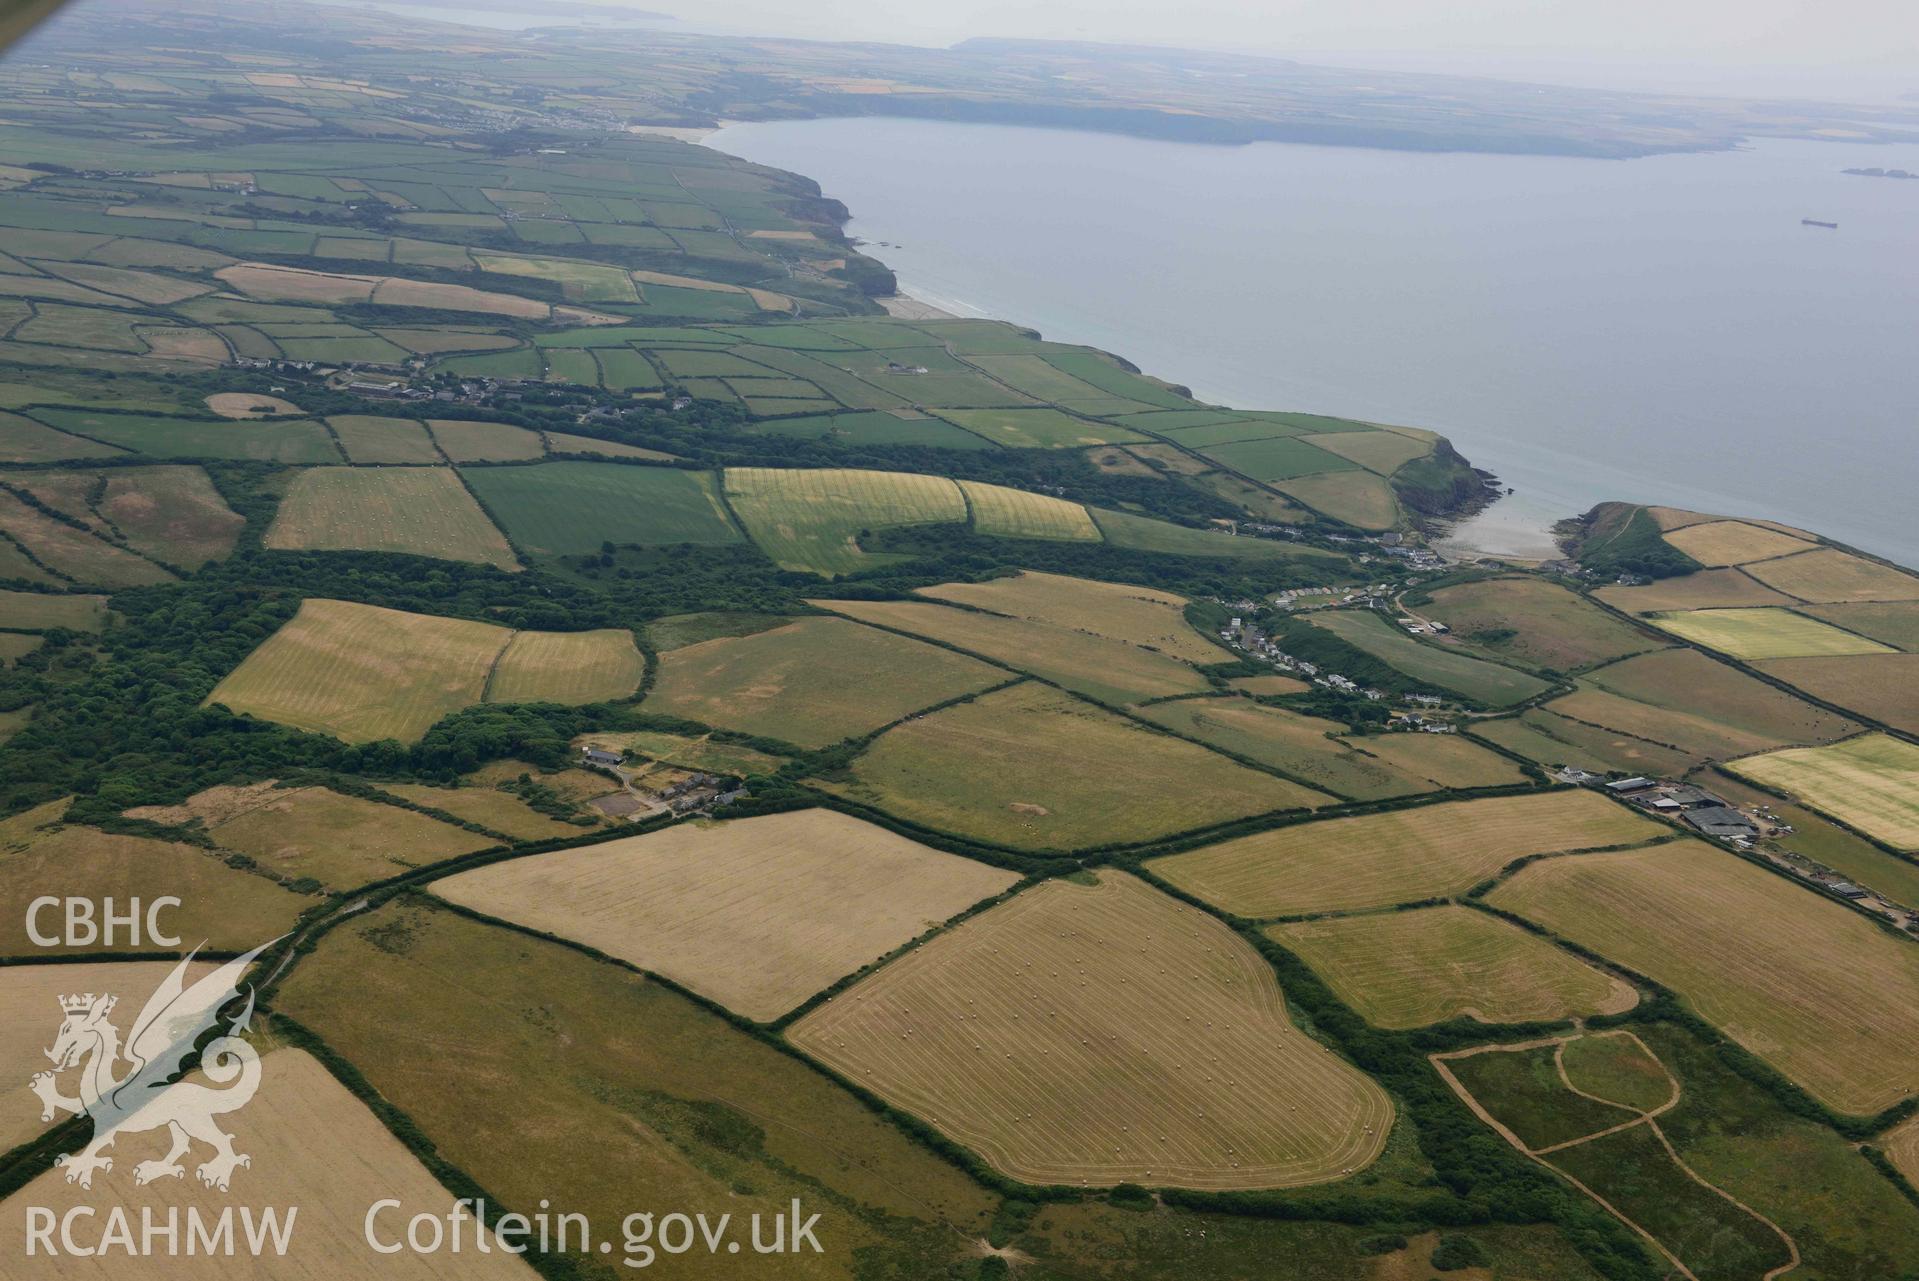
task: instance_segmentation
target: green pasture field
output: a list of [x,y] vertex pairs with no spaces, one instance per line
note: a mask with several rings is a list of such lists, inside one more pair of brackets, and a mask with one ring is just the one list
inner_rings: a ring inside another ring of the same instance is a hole
[[1092,508],[1093,517],[1107,541],[1118,547],[1188,556],[1240,559],[1291,558],[1337,564],[1343,559],[1333,554],[1250,536],[1234,536],[1218,530],[1202,530],[1113,510]]
[[657,389],[663,385],[661,375],[642,353],[628,348],[605,348],[591,351],[599,372],[599,382],[609,390],[624,391]]
[[1349,460],[1380,475],[1390,475],[1404,464],[1432,453],[1434,443],[1430,438],[1389,430],[1375,431],[1347,431],[1306,435],[1302,438],[1305,442]]
[[50,462],[114,456],[122,451],[107,444],[62,432],[18,414],[0,412],[0,462]]
[[902,409],[908,406],[910,397],[892,389],[883,389],[806,351],[760,346],[738,348],[740,354],[750,357],[770,369],[782,371],[810,382],[840,404],[856,409]]
[[942,416],[965,428],[1009,448],[1078,448],[1096,445],[1141,442],[1148,438],[1134,431],[1070,416],[1052,408],[1006,409],[945,410]]
[[1089,351],[1047,354],[1044,358],[1053,367],[1116,398],[1169,409],[1185,409],[1193,407],[1191,401],[1142,376],[1129,373],[1107,356]]
[[426,425],[435,442],[451,461],[459,463],[535,460],[544,455],[544,446],[538,434],[523,427],[502,423],[462,420],[428,419]]
[[642,287],[644,309],[658,315],[703,320],[731,320],[753,316],[760,311],[759,306],[746,294],[686,288],[649,283]]
[[1756,662],[1760,671],[1825,703],[1850,710],[1905,734],[1919,734],[1919,654],[1892,652],[1775,659]]
[[151,317],[120,311],[70,306],[44,302],[36,305],[36,315],[15,327],[11,336],[16,341],[144,354],[148,347],[133,330],[134,324],[150,321]]
[[402,364],[410,354],[404,349],[370,332],[365,332],[357,336],[289,337],[268,333],[289,359],[311,361],[328,364],[365,363]]
[[1673,716],[1696,718],[1701,748],[1727,756],[1778,745],[1829,742],[1857,731],[1859,726],[1689,649],[1673,649],[1638,656],[1591,671],[1585,679],[1605,691],[1656,709],[1625,724],[1609,718],[1588,718],[1628,732],[1641,733],[1637,725],[1644,721],[1642,736],[1688,748],[1694,744],[1684,729],[1678,737],[1661,730]]
[[164,458],[209,458],[246,459],[291,464],[336,463],[342,461],[330,435],[320,423],[307,420],[263,421],[206,421],[155,415],[101,413],[84,409],[35,409],[35,416],[52,426],[103,441],[135,453]]
[[1892,647],[1781,607],[1752,609],[1724,609],[1653,614],[1649,619],[1654,625],[1689,642],[1745,660],[1894,652]]
[[1550,767],[1571,766],[1597,773],[1643,774],[1652,777],[1681,777],[1692,769],[1700,758],[1674,748],[1572,719],[1547,710],[1531,708],[1515,718],[1485,719],[1474,724],[1471,732],[1536,763]]
[[782,419],[754,424],[748,429],[758,434],[835,441],[853,445],[915,445],[939,448],[985,450],[997,448],[992,442],[938,418],[904,419],[886,412],[849,412]]
[[1352,470],[1300,477],[1274,482],[1274,488],[1314,511],[1362,530],[1389,530],[1401,519],[1402,512],[1394,491],[1387,481],[1369,472]]
[[1476,1101],[1529,1148],[1536,1151],[1596,1134],[1633,1120],[1636,1112],[1627,1106],[1584,1097],[1568,1090],[1559,1076],[1557,1043],[1526,1048],[1496,1049],[1445,1060],[1447,1068]]
[[1900,1275],[1919,1267],[1919,1207],[1905,1197],[1851,1143],[1820,1122],[1788,1110],[1776,1096],[1731,1069],[1721,1053],[1675,1023],[1657,1022],[1636,1028],[1639,1037],[1681,1084],[1679,1103],[1658,1120],[1680,1157],[1699,1175],[1771,1219],[1794,1239],[1810,1275],[1871,1277]]
[[277,550],[388,551],[518,569],[517,558],[451,467],[324,467],[303,470],[294,477],[264,538],[264,545]]
[[1140,842],[1207,825],[1319,803],[1320,794],[1247,768],[1198,746],[1155,732],[1049,688],[1029,682],[902,723],[881,736],[850,766],[850,779],[821,779],[821,786],[895,816],[964,837],[1036,851],[1059,851]]
[[1331,795],[1320,803],[1331,804],[1335,799],[1378,800],[1432,791],[1433,785],[1364,750],[1367,739],[1350,741],[1336,736],[1346,730],[1342,724],[1236,698],[1195,698],[1157,703],[1142,709],[1141,714],[1182,734],[1261,763]]
[[1418,614],[1447,624],[1453,642],[1488,657],[1561,672],[1566,672],[1661,647],[1661,641],[1617,620],[1564,588],[1530,577],[1498,577],[1446,587],[1432,593],[1431,603],[1416,606]]
[[516,544],[533,556],[596,553],[603,544],[655,546],[684,543],[713,545],[742,540],[720,500],[716,480],[711,473],[613,463],[558,461],[529,466],[466,469],[463,477]]
[[1506,706],[1542,694],[1550,688],[1548,683],[1532,675],[1416,641],[1384,618],[1370,612],[1334,611],[1312,615],[1309,621],[1421,683],[1451,691],[1476,702],[1494,706]]
[[1306,443],[1298,438],[1282,436],[1206,447],[1200,450],[1208,458],[1256,480],[1267,482],[1355,469],[1357,464]]
[[658,675],[642,709],[816,748],[878,728],[915,711],[1008,680],[1006,672],[960,654],[838,618],[807,617],[776,628],[742,636],[717,638],[673,649],[661,655]]
[[421,421],[409,419],[367,415],[338,415],[325,420],[351,463],[358,464],[436,464],[443,460]]
[[63,594],[16,591],[0,589],[0,628],[18,630],[37,630],[61,628],[85,632],[98,631],[105,622],[107,598],[99,595]]
[[586,387],[601,385],[601,372],[591,349],[552,348],[541,352],[545,365],[544,378],[548,381],[567,382]]
[[538,379],[543,372],[538,353],[529,348],[522,347],[510,350],[480,354],[449,357],[434,363],[433,370],[463,376],[490,377],[504,379]]
[[725,473],[726,499],[755,542],[781,567],[830,576],[884,563],[897,557],[864,553],[855,542],[859,531],[903,525],[967,521],[968,511],[959,486],[944,477],[850,469],[810,469],[728,468]]
[[[146,467],[116,468],[107,472],[72,473],[76,502],[54,504],[74,516],[96,524],[104,522],[119,532],[131,549],[189,571],[231,554],[245,520],[231,509],[200,467],[174,465]],[[37,480],[48,481],[60,473],[38,473]]]
[[1919,652],[1919,602],[1867,603],[1807,606],[1802,611],[1837,626],[1882,642],[1906,652]]
[[666,374],[679,378],[704,377],[767,376],[770,371],[766,367],[726,351],[708,351],[648,348],[648,355]]

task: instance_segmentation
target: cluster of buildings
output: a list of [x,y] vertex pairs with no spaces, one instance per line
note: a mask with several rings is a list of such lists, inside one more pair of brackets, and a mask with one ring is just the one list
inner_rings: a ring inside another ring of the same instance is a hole
[[1919,934],[1919,914],[1851,881],[1835,871],[1773,842],[1792,835],[1796,830],[1765,803],[1740,808],[1719,795],[1694,785],[1639,776],[1613,780],[1568,766],[1553,775],[1561,781],[1597,788],[1649,811],[1683,823],[1702,836],[1719,840],[1762,858],[1774,866],[1911,932]]

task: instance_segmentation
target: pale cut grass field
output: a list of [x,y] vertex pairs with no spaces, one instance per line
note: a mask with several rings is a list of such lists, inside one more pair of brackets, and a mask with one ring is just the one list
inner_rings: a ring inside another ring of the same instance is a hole
[[1044,686],[1028,682],[904,722],[882,735],[850,766],[851,780],[825,779],[820,785],[899,817],[960,836],[1034,850],[1071,850],[1117,843],[1135,843],[1253,815],[1322,804],[1323,794],[1247,767],[1193,744],[1157,732]]
[[487,702],[553,702],[574,705],[627,698],[637,690],[645,672],[645,662],[630,631],[619,627],[581,632],[515,632],[496,663],[486,693]]
[[1919,747],[1877,732],[1826,747],[1783,750],[1728,763],[1725,767],[1733,773],[1799,798],[1812,808],[1828,813],[1894,847],[1919,850]]
[[1777,608],[1722,609],[1656,614],[1649,619],[1654,625],[1685,640],[1742,660],[1753,660],[1894,652],[1892,647],[1789,610]]
[[1702,842],[1687,840],[1647,849],[1546,860],[1528,867],[1492,892],[1487,900],[1672,988],[1705,1019],[1840,1112],[1870,1115],[1913,1095],[1919,1078],[1919,948],[1888,935],[1874,922],[1787,879]]
[[430,726],[452,712],[481,701],[488,675],[512,633],[508,629],[485,623],[417,614],[348,602],[308,599],[297,614],[220,682],[206,701],[226,705],[231,710],[356,743],[389,738],[416,742]]
[[1103,536],[1083,505],[1048,495],[969,480],[959,480],[959,485],[967,500],[976,532],[1002,537],[1095,542],[1102,541]]
[[[176,964],[170,961],[14,965],[0,968],[0,1013],[10,1034],[0,1041],[0,1078],[12,1087],[0,1093],[0,1150],[8,1150],[43,1132],[54,1123],[40,1121],[42,1103],[26,1086],[31,1077],[52,1067],[42,1051],[52,1046],[64,1016],[58,1000],[63,996],[88,993],[116,995],[121,1001],[114,1021],[124,1029],[130,1026],[127,1019],[138,1011]],[[213,963],[195,963],[188,971],[188,984],[217,968]],[[71,1077],[61,1079],[62,1093],[72,1094],[74,1087]]]
[[1919,599],[1919,578],[1835,549],[1823,549],[1747,567],[1745,572],[1770,587],[1813,604]]
[[1910,1120],[1883,1137],[1879,1142],[1889,1158],[1911,1184],[1919,1187],[1919,1115]]
[[831,576],[886,562],[861,551],[856,538],[861,531],[916,524],[967,521],[967,506],[959,487],[951,479],[917,474],[850,469],[727,468],[724,474],[726,499],[752,539],[782,568]]
[[1638,1002],[1632,986],[1591,967],[1571,953],[1508,922],[1467,907],[1444,905],[1408,911],[1379,913],[1273,925],[1265,933],[1306,961],[1343,1001],[1377,1026],[1399,1029],[1426,1026],[1461,1016],[1489,1023],[1520,1023],[1624,1012]]
[[436,883],[433,892],[458,904],[590,946],[665,976],[752,1019],[771,1021],[823,988],[1019,880],[1016,874],[933,849],[835,811],[817,809],[718,823],[680,824],[660,832],[498,863]]
[[1007,673],[965,656],[839,618],[816,617],[742,637],[725,637],[673,649],[661,656],[659,675],[644,704],[646,709],[815,748],[877,728],[911,712],[1011,678]]
[[953,645],[1107,702],[1122,703],[1207,690],[1206,679],[1193,668],[1170,657],[1120,641],[1036,621],[912,601],[846,601],[816,600],[808,602],[855,619]]
[[1223,923],[1109,869],[1091,886],[1051,880],[937,937],[817,1007],[788,1032],[793,1043],[844,1075],[981,1154],[995,1169],[1025,1182],[1104,1186],[1120,1183],[1223,1189],[1297,1186],[1334,1180],[1371,1164],[1383,1147],[1394,1116],[1392,1102],[1376,1084],[1292,1024],[1272,968]]
[[1594,597],[1625,612],[1639,614],[1690,609],[1776,606],[1794,604],[1792,598],[1765,586],[1738,569],[1703,569],[1694,573],[1636,586],[1607,585],[1594,592]]
[[1748,563],[1810,550],[1818,546],[1814,542],[1755,525],[1737,521],[1711,521],[1664,532],[1664,541],[1707,567],[1723,567]]
[[217,846],[248,855],[265,868],[292,879],[311,877],[336,890],[394,877],[406,870],[499,844],[494,838],[453,826],[409,809],[315,787],[280,789],[243,789],[244,805],[207,826]]
[[[18,1192],[19,1203],[48,1208],[58,1217],[77,1207],[93,1207],[96,1219],[80,1220],[79,1241],[105,1229],[109,1212],[124,1209],[138,1237],[143,1210],[163,1225],[177,1209],[180,1227],[179,1253],[167,1253],[162,1242],[134,1268],[117,1248],[86,1258],[66,1251],[35,1265],[30,1275],[70,1281],[138,1276],[143,1281],[200,1281],[210,1274],[308,1279],[347,1275],[399,1281],[434,1281],[472,1278],[535,1281],[538,1275],[524,1260],[497,1247],[481,1254],[474,1238],[478,1227],[469,1216],[462,1226],[465,1249],[377,1255],[363,1235],[370,1205],[385,1198],[400,1201],[377,1220],[383,1240],[403,1239],[409,1218],[420,1213],[444,1219],[454,1198],[370,1111],[313,1058],[298,1049],[280,1048],[263,1057],[259,1090],[250,1103],[220,1122],[252,1163],[233,1172],[230,1193],[204,1187],[193,1170],[212,1151],[200,1144],[183,1161],[185,1175],[135,1187],[133,1165],[166,1155],[166,1132],[123,1133],[113,1148],[114,1170],[96,1175],[91,1191],[66,1183],[61,1171],[50,1169]],[[265,1206],[277,1207],[284,1224],[292,1206],[298,1208],[285,1256],[265,1255],[272,1263],[227,1264],[216,1269],[186,1249],[189,1207],[211,1224],[227,1209],[236,1209],[234,1234],[244,1243],[238,1205],[258,1215]],[[0,1251],[15,1259],[27,1257],[26,1215],[14,1212],[0,1221]]]
[[1254,918],[1375,907],[1463,892],[1518,859],[1538,854],[1621,845],[1655,838],[1669,830],[1590,791],[1556,792],[1455,802],[1278,828],[1149,862],[1146,868],[1172,885],[1237,915]]
[[386,784],[380,789],[419,805],[439,810],[521,841],[540,841],[580,837],[593,829],[551,817],[531,807],[515,795],[492,787],[441,787],[422,784]]
[[977,583],[952,583],[919,589],[917,595],[1121,640],[1202,665],[1228,661],[1232,655],[1192,626],[1183,616],[1187,598],[1158,589],[1026,570],[1018,574]]
[[267,547],[286,550],[384,551],[493,565],[515,571],[519,565],[505,538],[491,522],[451,468],[443,467],[318,467],[297,472],[263,540]]

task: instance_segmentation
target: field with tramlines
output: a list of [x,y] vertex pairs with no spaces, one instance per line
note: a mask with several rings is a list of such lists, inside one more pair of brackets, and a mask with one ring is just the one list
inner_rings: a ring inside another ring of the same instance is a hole
[[1225,926],[1119,872],[1105,871],[1093,885],[1050,881],[939,936],[816,1008],[790,1030],[792,1042],[851,1079],[983,1154],[998,1170],[1028,1182],[1106,1185],[1123,1182],[1220,1189],[1295,1186],[1332,1180],[1366,1166],[1379,1154],[1393,1121],[1393,1105],[1376,1085],[1291,1024],[1273,970]]

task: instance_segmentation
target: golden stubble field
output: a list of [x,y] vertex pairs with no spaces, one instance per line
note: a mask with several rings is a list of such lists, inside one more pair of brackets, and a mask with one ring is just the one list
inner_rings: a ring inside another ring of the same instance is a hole
[[839,618],[810,617],[752,635],[714,639],[673,649],[661,656],[658,680],[645,702],[645,708],[723,728],[764,735],[813,749],[881,726],[911,712],[1012,678],[1009,674],[971,658]]
[[1840,1112],[1869,1115],[1919,1091],[1919,947],[1891,936],[1863,916],[1703,842],[1687,840],[1646,849],[1545,860],[1527,867],[1488,896],[1490,904],[1524,917],[1673,989],[1704,1018]]
[[1170,592],[1127,584],[1109,583],[1027,570],[1016,575],[980,583],[954,583],[919,589],[918,595],[1121,640],[1200,664],[1226,662],[1232,655],[1196,630],[1184,619],[1185,598]]
[[457,904],[580,943],[652,970],[758,1021],[775,1019],[821,989],[1017,881],[1018,875],[928,847],[834,811],[817,809],[716,823],[682,824],[656,833],[493,864],[437,882],[432,892]]
[[552,701],[579,703],[624,697],[637,688],[644,667],[630,633],[615,628],[583,633],[518,632],[490,623],[419,614],[343,601],[307,599],[296,615],[222,680],[206,701],[246,714],[356,743],[388,738],[415,742],[441,718],[480,701]]
[[[64,1017],[59,998],[76,994],[112,994],[121,998],[115,1021],[123,1028],[175,966],[169,961],[16,965],[0,968],[0,1019],[9,1032],[0,1042],[0,1079],[7,1087],[0,1091],[0,1152],[33,1138],[54,1123],[40,1121],[41,1101],[27,1088],[30,1077],[51,1067],[43,1051],[52,1046]],[[189,984],[215,969],[212,963],[197,963],[189,970]],[[61,1080],[62,1093],[72,1094],[74,1088],[71,1079]]]
[[1467,907],[1443,905],[1410,911],[1377,913],[1273,925],[1265,933],[1306,961],[1344,1001],[1377,1026],[1392,1028],[1420,1027],[1462,1016],[1489,1023],[1517,1023],[1623,1012],[1638,1003],[1632,986],[1592,967],[1569,952],[1510,923]]
[[1629,844],[1660,836],[1669,830],[1586,790],[1556,792],[1455,802],[1279,828],[1148,862],[1148,870],[1177,887],[1235,914],[1255,918],[1382,906],[1465,891],[1517,859],[1535,854]]
[[[62,1248],[58,1258],[38,1258],[30,1275],[59,1281],[135,1277],[145,1281],[197,1281],[211,1275],[305,1279],[343,1276],[404,1279],[505,1278],[533,1281],[538,1275],[521,1257],[496,1248],[480,1254],[471,1218],[463,1224],[464,1250],[383,1255],[370,1248],[363,1233],[369,1206],[386,1198],[400,1201],[378,1218],[383,1241],[402,1239],[411,1216],[424,1212],[444,1220],[455,1200],[383,1125],[316,1060],[299,1050],[282,1048],[263,1056],[260,1088],[249,1104],[220,1121],[252,1164],[234,1171],[230,1193],[201,1186],[192,1167],[211,1153],[203,1144],[182,1160],[186,1175],[135,1186],[133,1165],[165,1155],[166,1132],[123,1134],[113,1147],[114,1169],[96,1175],[91,1191],[67,1183],[58,1169],[43,1174],[13,1195],[0,1219],[0,1255],[14,1261],[27,1257],[25,1206],[45,1207],[59,1216],[78,1206],[94,1207],[94,1217],[79,1219],[76,1233],[82,1246],[103,1231],[114,1208],[127,1213],[138,1244],[143,1209],[164,1225],[170,1209],[180,1215],[180,1249],[173,1255],[162,1247],[134,1262],[120,1249],[80,1258]],[[243,1205],[257,1216],[268,1206],[295,1216],[285,1255],[247,1256],[240,1213]],[[235,1210],[236,1257],[213,1261],[185,1250],[189,1211],[211,1224],[229,1206]]]
[[1336,1180],[1376,1159],[1394,1119],[1391,1101],[1375,1083],[1291,1024],[1273,970],[1223,923],[1110,869],[1093,885],[1051,880],[933,939],[815,1009],[790,1029],[790,1040],[826,1064],[982,1154],[997,1169],[1027,1182],[1105,1185],[1121,1182],[1218,1189],[1296,1186]]

